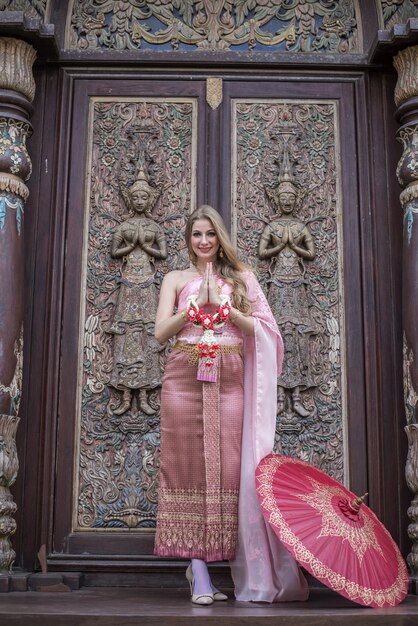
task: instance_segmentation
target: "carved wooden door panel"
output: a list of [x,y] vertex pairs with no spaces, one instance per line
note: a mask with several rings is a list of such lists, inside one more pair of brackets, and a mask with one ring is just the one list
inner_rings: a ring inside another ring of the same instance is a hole
[[[74,554],[86,552],[96,555],[142,553],[151,551],[150,531],[155,525],[157,501],[159,428],[159,392],[167,351],[154,340],[154,323],[160,282],[167,271],[189,265],[184,240],[184,225],[189,213],[203,197],[205,182],[205,83],[150,81],[79,81],[75,83],[73,120],[70,158],[65,290],[63,308],[57,487],[58,492],[67,496],[56,499],[54,539],[56,561],[62,550]],[[127,530],[138,530],[134,537]]]
[[[335,82],[258,81],[223,80],[223,94],[220,80],[89,80],[75,79],[70,157],[65,286],[62,325],[57,482],[54,517],[54,548],[49,560],[59,567],[74,558],[79,565],[104,559],[151,555],[157,504],[159,426],[159,390],[167,349],[160,349],[153,338],[153,321],[161,278],[166,272],[189,264],[183,238],[186,216],[198,203],[209,202],[223,214],[242,257],[255,269],[284,336],[287,363],[278,384],[277,449],[307,459],[361,492],[366,482],[364,359],[360,288],[359,217],[354,129],[355,109],[352,85]],[[287,207],[281,192],[286,191],[297,201]]]
[[356,158],[353,87],[337,83],[257,82],[246,84],[225,81],[223,97],[223,126],[231,128],[230,159],[226,153],[223,168],[225,174],[219,200],[226,213],[230,207],[231,231],[241,255],[255,269],[280,328],[284,340],[285,354],[283,371],[278,381],[278,411],[275,450],[305,459],[359,491],[365,489],[366,471],[364,372],[362,336],[359,207],[357,203],[358,183],[354,165]]

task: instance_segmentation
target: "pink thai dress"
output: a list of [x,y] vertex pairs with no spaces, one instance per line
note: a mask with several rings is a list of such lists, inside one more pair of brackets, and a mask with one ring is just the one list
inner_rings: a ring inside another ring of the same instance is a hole
[[[202,338],[202,329],[188,322],[177,336],[177,342],[169,357],[163,381],[161,401],[161,449],[159,501],[154,554],[166,557],[199,558],[207,562],[229,560],[237,599],[269,602],[307,599],[307,584],[296,563],[264,521],[255,490],[255,469],[260,459],[272,451],[275,433],[278,371],[283,357],[283,346],[280,334],[265,297],[253,274],[247,271],[245,278],[255,324],[255,336],[243,336],[242,331],[228,320],[215,338],[219,346],[216,382],[198,381],[198,352],[196,346]],[[187,284],[179,295],[178,310],[187,307],[187,297],[198,293],[201,277],[195,277]],[[232,297],[230,285],[218,280],[219,291]]]

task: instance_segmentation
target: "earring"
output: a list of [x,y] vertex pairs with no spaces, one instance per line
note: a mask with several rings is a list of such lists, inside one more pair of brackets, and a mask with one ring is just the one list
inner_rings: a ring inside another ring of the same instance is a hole
[[223,247],[220,247],[219,252],[219,257],[222,258],[224,257],[224,252],[222,248]]

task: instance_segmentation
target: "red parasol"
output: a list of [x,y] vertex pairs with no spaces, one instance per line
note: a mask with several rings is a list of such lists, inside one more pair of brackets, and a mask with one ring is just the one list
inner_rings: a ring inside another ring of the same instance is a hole
[[303,567],[320,581],[349,599],[360,604],[373,607],[395,606],[406,597],[408,586],[408,576],[406,566],[398,548],[391,536],[372,511],[358,498],[335,479],[302,460],[282,455],[270,454],[261,460],[256,471],[257,492],[264,516],[282,543]]

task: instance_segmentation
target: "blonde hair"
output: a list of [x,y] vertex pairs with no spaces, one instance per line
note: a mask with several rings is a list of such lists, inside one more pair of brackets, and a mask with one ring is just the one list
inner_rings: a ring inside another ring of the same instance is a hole
[[[235,249],[232,244],[224,222],[219,213],[212,207],[208,205],[202,205],[191,214],[186,225],[185,237],[189,253],[192,262],[196,262],[196,256],[193,251],[191,243],[192,230],[194,222],[200,219],[206,219],[210,221],[217,235],[220,246],[216,261],[216,273],[232,286],[233,292],[234,306],[239,310],[245,314],[251,313],[251,306],[247,296],[247,285],[241,273],[250,270],[247,266],[239,260]],[[224,254],[219,254],[221,250]]]

